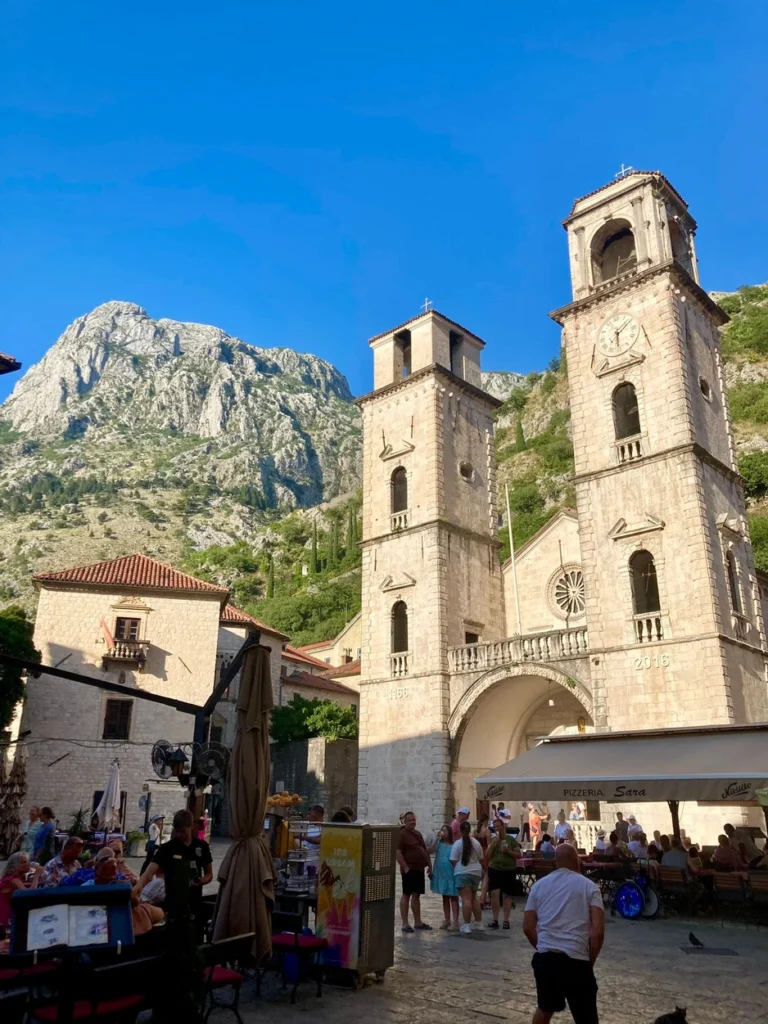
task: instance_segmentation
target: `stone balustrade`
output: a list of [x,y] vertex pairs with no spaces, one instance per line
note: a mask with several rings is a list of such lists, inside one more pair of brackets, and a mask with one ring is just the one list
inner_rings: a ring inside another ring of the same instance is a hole
[[581,627],[513,637],[501,640],[476,643],[448,648],[449,670],[453,672],[469,672],[516,663],[557,661],[585,655],[588,651],[588,638],[586,628]]
[[141,668],[145,663],[150,645],[148,641],[118,640],[102,656],[103,662],[122,662],[136,664]]
[[391,654],[391,674],[392,678],[400,678],[409,675],[409,663],[410,651]]

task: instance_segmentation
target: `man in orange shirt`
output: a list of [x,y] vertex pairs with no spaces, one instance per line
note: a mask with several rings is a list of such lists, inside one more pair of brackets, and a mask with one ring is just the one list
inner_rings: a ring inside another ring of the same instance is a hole
[[530,804],[528,817],[529,825],[530,840],[533,848],[535,849],[540,837],[541,818],[537,808],[534,804]]

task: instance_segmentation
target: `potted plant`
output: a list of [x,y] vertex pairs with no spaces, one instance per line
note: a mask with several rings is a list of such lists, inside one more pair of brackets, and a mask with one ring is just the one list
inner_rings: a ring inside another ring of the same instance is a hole
[[126,841],[126,855],[130,857],[144,857],[146,852],[146,845],[147,837],[145,833],[141,831],[132,831],[127,834]]

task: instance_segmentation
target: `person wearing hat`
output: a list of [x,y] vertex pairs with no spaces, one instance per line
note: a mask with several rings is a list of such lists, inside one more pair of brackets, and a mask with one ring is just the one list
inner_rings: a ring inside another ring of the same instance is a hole
[[469,819],[470,814],[470,810],[468,807],[464,806],[458,809],[455,819],[451,823],[451,828],[454,840],[454,842],[461,838],[461,824]]
[[628,820],[628,830],[627,828],[628,837],[627,841],[634,839],[633,833],[643,833],[643,826],[637,822],[635,815],[629,815]]
[[607,847],[606,834],[605,829],[599,828],[596,833],[595,852],[604,853]]

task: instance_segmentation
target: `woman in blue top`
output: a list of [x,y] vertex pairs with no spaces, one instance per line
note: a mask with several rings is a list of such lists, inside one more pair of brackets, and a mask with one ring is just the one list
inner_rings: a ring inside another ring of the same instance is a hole
[[431,891],[442,896],[443,902],[444,921],[440,925],[441,930],[458,931],[458,897],[453,866],[450,861],[450,853],[453,843],[451,824],[446,824],[441,828],[436,841],[429,847],[429,853],[434,854],[433,871],[430,887]]

